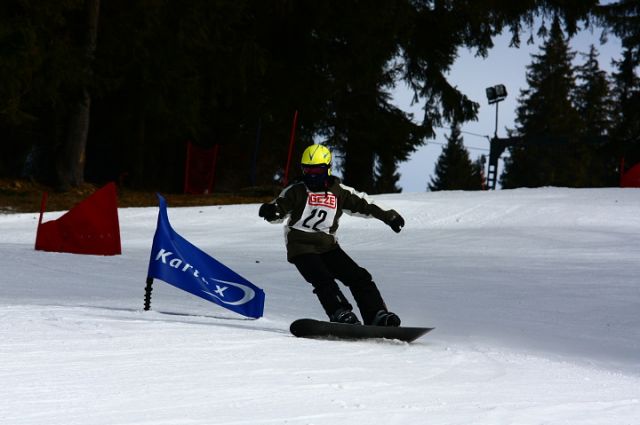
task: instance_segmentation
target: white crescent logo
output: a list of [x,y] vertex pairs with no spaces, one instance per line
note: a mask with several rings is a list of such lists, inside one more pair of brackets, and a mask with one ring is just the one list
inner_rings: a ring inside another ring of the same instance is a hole
[[244,295],[240,300],[234,301],[226,301],[215,293],[221,293],[224,289],[217,291],[213,293],[207,291],[203,291],[203,292],[212,296],[220,301],[221,303],[229,305],[241,305],[247,303],[255,297],[255,291],[251,288],[239,283],[232,282],[220,280],[221,279],[210,278],[210,280],[214,281],[238,288],[243,291]]

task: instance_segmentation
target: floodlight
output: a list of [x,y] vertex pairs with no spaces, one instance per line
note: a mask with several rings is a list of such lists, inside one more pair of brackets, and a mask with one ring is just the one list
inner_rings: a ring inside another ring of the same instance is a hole
[[486,89],[486,94],[489,104],[496,103],[503,100],[507,97],[507,91],[505,86],[501,84],[494,86]]

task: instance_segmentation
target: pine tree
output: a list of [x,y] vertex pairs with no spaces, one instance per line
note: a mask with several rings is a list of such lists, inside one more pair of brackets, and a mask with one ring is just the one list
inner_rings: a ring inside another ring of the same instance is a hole
[[640,161],[640,78],[636,71],[638,63],[631,48],[625,47],[622,59],[613,63],[617,69],[613,72],[612,79],[613,114],[611,136],[614,154],[619,158],[624,157],[627,164],[632,165]]
[[601,19],[612,32],[622,40],[623,47],[631,52],[631,55],[635,57],[636,64],[640,57],[640,0],[620,0],[613,2],[607,2],[607,5],[598,6],[595,10],[595,15]]
[[589,53],[581,55],[586,59],[584,63],[577,67],[577,78],[579,82],[575,90],[575,97],[576,107],[582,119],[582,139],[587,150],[585,159],[589,164],[589,172],[585,182],[590,187],[610,186],[616,183],[615,174],[617,162],[611,148],[611,144],[605,138],[609,133],[611,127],[612,109],[612,104],[610,86],[606,72],[600,69],[598,61],[598,53],[595,46],[591,45]]
[[93,75],[93,64],[95,55],[100,7],[100,0],[85,0],[86,21],[84,23],[86,27],[83,36],[81,61],[79,66],[83,81],[74,89],[69,101],[69,107],[70,111],[67,126],[67,133],[59,150],[56,160],[56,169],[58,189],[66,191],[73,187],[78,187],[85,183],[86,148],[90,124],[91,101],[90,86]]
[[583,65],[577,67],[577,78],[580,82],[577,86],[575,92],[576,107],[584,123],[583,129],[585,136],[601,136],[607,134],[611,124],[612,104],[610,96],[610,87],[606,72],[600,69],[598,59],[599,54],[594,46],[591,44],[589,53],[583,54],[585,61]]
[[375,173],[375,184],[373,193],[398,193],[402,191],[397,185],[400,178],[400,174],[397,171],[395,160],[392,156],[381,156],[379,155],[376,162]]
[[83,23],[83,1],[63,2],[23,2],[15,0],[6,0],[0,7],[0,86],[0,132],[3,138],[3,153],[0,157],[0,175],[21,173],[30,177],[38,177],[55,183],[54,160],[56,153],[66,142],[70,117],[76,95],[88,81],[83,64],[87,54],[81,47],[87,31]]
[[472,167],[472,182],[479,185],[476,189],[486,190],[486,186],[487,182],[484,172],[484,167],[486,163],[486,157],[483,155],[473,162]]
[[472,164],[467,150],[464,145],[458,123],[451,126],[451,132],[447,139],[447,144],[443,147],[442,152],[438,159],[435,170],[435,174],[428,185],[429,191],[452,190],[479,190],[482,186],[481,172],[479,174],[477,165]]
[[541,49],[541,53],[532,55],[533,61],[527,68],[527,81],[529,88],[521,90],[517,115],[517,131],[523,138],[523,143],[510,149],[510,156],[505,162],[505,170],[501,178],[503,188],[526,187],[535,187],[547,185],[576,187],[585,185],[588,173],[585,148],[577,141],[582,124],[579,114],[573,103],[576,84],[572,60],[575,55],[570,49],[557,17],[552,24],[548,37]]

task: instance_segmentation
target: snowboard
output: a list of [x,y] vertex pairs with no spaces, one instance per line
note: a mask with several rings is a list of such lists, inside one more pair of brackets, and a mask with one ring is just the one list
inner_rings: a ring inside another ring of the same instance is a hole
[[379,338],[399,340],[405,342],[412,342],[435,328],[413,327],[395,327],[364,325],[345,324],[305,318],[296,320],[290,325],[290,331],[295,337],[318,338],[328,338],[349,339],[353,340]]

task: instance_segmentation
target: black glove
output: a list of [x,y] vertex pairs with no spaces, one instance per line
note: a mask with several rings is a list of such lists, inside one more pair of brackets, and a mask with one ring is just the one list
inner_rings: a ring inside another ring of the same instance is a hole
[[264,218],[265,220],[269,221],[273,221],[279,218],[279,216],[276,205],[271,203],[264,203],[266,204],[262,204],[259,210],[259,216]]
[[405,222],[403,218],[396,211],[392,210],[389,212],[391,213],[388,220],[387,224],[391,227],[394,232],[399,233],[405,224]]

